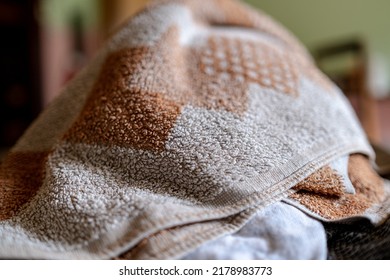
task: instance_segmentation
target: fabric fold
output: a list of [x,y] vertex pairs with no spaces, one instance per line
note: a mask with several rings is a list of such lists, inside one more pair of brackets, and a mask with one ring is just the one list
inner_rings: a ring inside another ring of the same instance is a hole
[[[304,47],[286,30],[264,13],[255,11],[239,2],[230,0],[209,0],[207,6],[196,0],[169,0],[154,2],[123,25],[96,57],[64,90],[60,96],[37,119],[13,148],[0,169],[0,258],[69,258],[102,259],[115,258],[140,246],[143,239],[164,237],[167,244],[175,244],[167,254],[162,247],[145,246],[139,256],[158,258],[178,258],[205,242],[238,230],[250,219],[247,213],[256,208],[260,210],[299,192],[293,188],[316,171],[349,154],[363,154],[373,162],[375,155],[351,107],[342,92],[317,69]],[[185,230],[193,228],[202,229],[204,224],[215,233],[196,236],[197,231]],[[175,238],[183,235],[189,243],[177,244]],[[158,234],[169,229],[185,229],[166,235]],[[388,203],[380,199],[375,207],[387,207]],[[30,181],[34,170],[38,176]],[[318,191],[323,193],[325,188],[320,185]],[[32,164],[28,161],[40,158]]]

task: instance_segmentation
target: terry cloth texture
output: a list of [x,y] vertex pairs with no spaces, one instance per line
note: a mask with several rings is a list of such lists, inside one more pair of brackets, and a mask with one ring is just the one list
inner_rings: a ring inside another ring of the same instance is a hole
[[[76,77],[55,101],[45,110],[13,148],[0,167],[0,258],[113,258],[122,255],[150,258],[179,258],[208,241],[238,230],[259,210],[294,193],[298,194],[297,200],[309,209],[316,197],[299,196],[304,189],[291,189],[315,171],[330,174],[326,166],[334,160],[352,153],[360,153],[374,159],[372,150],[351,108],[341,92],[317,69],[306,51],[292,35],[269,17],[235,1],[223,0],[196,1],[192,0],[170,0],[155,2],[127,22],[109,41],[93,62]],[[371,204],[380,205],[376,197],[365,201],[360,198],[355,201],[371,208]],[[305,192],[321,193],[321,189],[329,190],[320,185],[315,188],[308,188]],[[375,180],[379,185],[373,186],[382,202],[381,181]],[[147,246],[155,240],[160,241],[158,246]],[[344,214],[337,216],[348,217],[356,212]],[[329,206],[320,199],[322,208]]]
[[344,219],[361,218],[366,218],[370,220],[374,223],[379,223],[388,217],[390,212],[390,202],[389,198],[390,188],[389,182],[381,178],[372,168],[367,158],[359,154],[354,154],[347,157],[347,161],[343,157],[321,168],[296,185],[293,189],[297,191],[284,200],[296,206],[310,214],[324,221],[339,221]]
[[268,260],[275,259],[281,260],[290,259],[327,259],[327,244],[325,230],[322,223],[306,215],[301,211],[289,205],[282,202],[278,202],[269,206],[265,210],[260,210],[237,232],[206,243],[183,258],[188,260],[195,259],[264,259]]

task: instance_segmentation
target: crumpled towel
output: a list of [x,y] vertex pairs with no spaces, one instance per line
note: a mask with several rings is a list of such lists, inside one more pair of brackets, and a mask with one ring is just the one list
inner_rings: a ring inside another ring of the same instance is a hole
[[[174,258],[183,256],[208,241],[239,230],[260,209],[284,199],[318,216],[323,213],[304,202],[317,199],[315,195],[305,199],[307,192],[327,194],[320,186],[313,188],[305,186],[305,178],[343,156],[359,153],[373,161],[374,154],[350,106],[339,89],[317,70],[308,53],[292,35],[269,17],[236,1],[222,0],[197,1],[193,0],[169,0],[155,2],[127,22],[107,43],[105,47],[97,56],[67,87],[62,93],[38,118],[13,148],[0,167],[0,258],[72,258],[95,259],[123,257],[136,258]],[[383,209],[386,191],[382,191],[374,207]],[[351,193],[342,189],[337,194],[340,199]],[[360,215],[360,211],[340,216]],[[372,209],[372,202],[365,209]],[[384,188],[382,183],[375,188]]]
[[318,221],[306,215],[298,209],[283,202],[278,202],[258,211],[238,232],[224,236],[212,241],[207,242],[181,259],[189,260],[199,259],[222,260],[230,259],[243,260],[261,259],[272,260],[298,259],[305,260],[311,259],[322,260],[326,259],[328,255],[326,235],[323,225]]

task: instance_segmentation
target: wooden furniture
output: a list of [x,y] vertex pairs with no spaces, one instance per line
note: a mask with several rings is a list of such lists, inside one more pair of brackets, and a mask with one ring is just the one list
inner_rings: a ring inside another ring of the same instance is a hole
[[[376,101],[368,86],[368,69],[369,67],[367,49],[365,43],[359,39],[353,39],[348,41],[340,42],[329,44],[317,49],[314,53],[315,58],[319,67],[338,85],[351,102],[364,129],[376,153],[377,157],[378,172],[385,177],[390,177],[390,152],[381,143],[381,132],[380,127],[378,106]],[[327,67],[326,64],[335,59],[338,60],[338,67]]]
[[[370,91],[368,84],[368,58],[366,46],[362,40],[357,39],[353,39],[348,41],[326,45],[326,46],[318,49],[315,53],[315,57],[320,68],[340,87],[351,102],[367,135],[372,143],[379,143],[381,138],[379,126],[378,113],[375,99]],[[333,70],[326,69],[326,64],[330,59],[337,59],[341,60],[344,55],[344,69]],[[345,56],[349,56],[347,59]]]

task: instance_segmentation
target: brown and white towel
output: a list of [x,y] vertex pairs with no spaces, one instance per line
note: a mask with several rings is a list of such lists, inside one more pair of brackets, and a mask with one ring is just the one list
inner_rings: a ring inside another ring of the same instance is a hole
[[[45,110],[13,148],[0,167],[0,258],[114,258],[120,256],[150,258],[173,258],[185,255],[207,241],[238,230],[260,209],[286,198],[314,214],[325,218],[342,217],[364,214],[367,209],[381,209],[379,217],[387,205],[383,181],[373,179],[367,166],[367,174],[356,174],[355,180],[369,180],[373,184],[368,198],[366,191],[355,187],[356,193],[340,187],[329,163],[352,154],[363,154],[349,158],[351,169],[356,164],[367,164],[374,159],[373,152],[351,108],[340,90],[318,71],[307,52],[291,34],[265,14],[257,12],[238,2],[229,0],[196,1],[192,0],[169,0],[155,2],[131,19],[108,41],[106,46],[89,65],[73,80],[56,100]],[[355,202],[357,208],[352,211],[345,208],[329,211],[335,205],[322,196],[330,194]],[[321,180],[312,177],[313,172],[319,172]],[[314,188],[308,182],[316,183]]]

